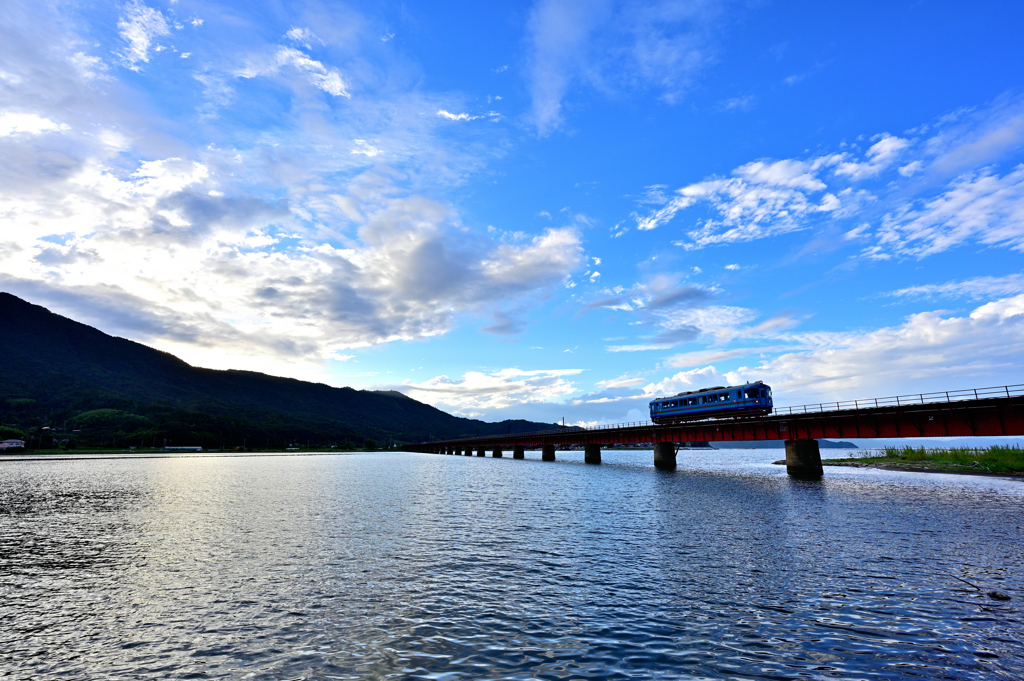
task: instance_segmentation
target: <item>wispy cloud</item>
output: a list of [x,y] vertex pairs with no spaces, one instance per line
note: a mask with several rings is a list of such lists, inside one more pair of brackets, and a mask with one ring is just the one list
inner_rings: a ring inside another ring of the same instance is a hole
[[150,52],[156,39],[170,34],[170,28],[167,21],[161,12],[135,0],[124,7],[124,14],[118,23],[119,32],[126,45],[119,55],[123,64],[132,70],[139,71],[142,63],[148,63],[150,58]]
[[741,111],[745,111],[750,109],[756,99],[754,95],[744,95],[727,99],[719,103],[717,109],[724,112],[737,110]]
[[528,28],[530,49],[528,81],[532,102],[531,119],[540,135],[548,135],[563,123],[563,100],[573,85],[584,84],[605,92],[651,88],[659,92],[662,99],[671,103],[681,98],[695,76],[712,58],[712,27],[723,11],[724,2],[702,2],[682,3],[665,0],[647,0],[637,3],[614,3],[610,0],[539,0],[531,11]]
[[1019,273],[1000,277],[985,276],[962,280],[954,280],[939,284],[926,284],[902,288],[885,294],[892,297],[908,299],[957,298],[980,299],[1004,297],[1024,293],[1024,274]]
[[993,246],[1005,246],[1020,251],[1024,250],[1024,164],[1001,176],[989,170],[964,175],[952,182],[939,197],[911,202],[885,216],[877,233],[877,243],[864,251],[867,256],[883,259],[897,255],[907,255],[919,258],[945,251],[970,241]]

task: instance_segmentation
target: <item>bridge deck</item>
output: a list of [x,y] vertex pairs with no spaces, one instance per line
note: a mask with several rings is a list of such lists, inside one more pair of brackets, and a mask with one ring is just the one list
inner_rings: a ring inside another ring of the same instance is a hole
[[668,425],[633,424],[587,429],[569,428],[535,432],[428,442],[405,446],[408,451],[436,452],[449,447],[523,447],[609,444],[677,443],[719,441],[796,440],[832,438],[887,438],[969,436],[1009,436],[1024,435],[1024,386],[1011,386],[971,392],[991,395],[997,390],[1007,396],[970,399],[951,399],[948,394],[945,402],[925,402],[914,404],[885,402],[878,406],[878,400],[856,401],[854,408],[843,408],[847,403],[836,403],[836,409],[802,410],[787,409],[769,416],[750,418],[709,419]]

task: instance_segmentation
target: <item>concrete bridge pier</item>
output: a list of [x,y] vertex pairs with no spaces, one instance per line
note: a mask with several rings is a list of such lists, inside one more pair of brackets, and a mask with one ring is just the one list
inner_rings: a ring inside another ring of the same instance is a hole
[[453,455],[459,456],[462,454],[462,450],[460,446],[455,446],[453,449]]
[[502,448],[500,447],[494,447],[493,450],[492,454],[492,458],[502,458],[503,456]]
[[542,444],[542,461],[555,461],[555,444]]
[[467,456],[473,456],[473,447],[470,445],[464,448],[464,455]]
[[660,470],[675,470],[677,465],[676,462],[676,452],[677,454],[676,444],[672,442],[660,442],[654,444],[654,466]]
[[785,446],[787,471],[790,476],[803,479],[820,479],[823,475],[823,469],[821,461],[819,444],[817,440],[811,439],[802,439],[800,440],[785,440]]
[[477,457],[485,457],[486,455],[486,451],[485,447],[481,445],[477,447]]
[[601,464],[601,444],[587,444],[585,444],[584,457],[585,463],[592,464]]
[[522,445],[515,445],[513,449],[513,459],[525,459],[525,447]]

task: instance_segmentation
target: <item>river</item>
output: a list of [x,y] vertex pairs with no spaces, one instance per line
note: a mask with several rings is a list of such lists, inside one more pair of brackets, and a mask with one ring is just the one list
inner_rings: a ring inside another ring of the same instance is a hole
[[[0,461],[0,672],[5,678],[448,679],[872,679],[895,678],[962,679],[1024,679],[1024,482],[1004,479],[828,467],[822,482],[791,481],[771,450],[680,451],[677,472],[655,471],[651,451],[604,451],[602,466],[583,465],[581,452],[558,452],[559,462],[502,459],[397,453]],[[987,592],[1002,591],[1013,600],[995,600]]]

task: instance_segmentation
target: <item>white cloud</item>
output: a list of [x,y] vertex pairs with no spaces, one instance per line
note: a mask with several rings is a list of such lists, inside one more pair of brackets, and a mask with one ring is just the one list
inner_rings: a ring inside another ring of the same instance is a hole
[[877,141],[866,152],[866,160],[861,162],[851,161],[840,162],[834,171],[838,175],[847,176],[854,180],[859,180],[877,175],[883,170],[891,166],[902,150],[906,149],[911,144],[908,140],[885,133],[876,137]]
[[741,269],[740,265],[736,264],[730,264],[725,266],[726,271],[727,270],[734,271]]
[[272,59],[255,60],[251,62],[243,69],[236,73],[241,78],[252,78],[275,74],[285,67],[291,67],[306,75],[310,84],[334,96],[350,98],[348,85],[337,69],[327,67],[321,62],[311,58],[299,50],[283,46],[278,48]]
[[[691,352],[670,358],[666,365],[687,369],[643,387],[644,396],[653,397],[718,385],[735,385],[751,380],[763,380],[773,387],[776,406],[789,406],[824,400],[830,401],[966,388],[1019,382],[1019,368],[1024,365],[1024,346],[1019,341],[1024,331],[1024,293],[982,304],[964,317],[938,311],[914,313],[901,324],[868,331],[777,334],[773,338],[781,343],[774,346]],[[769,355],[760,364],[742,366],[733,371],[722,372],[712,364],[753,354]],[[994,290],[1013,287],[1010,283],[978,282],[976,287]]]
[[772,162],[759,161],[746,164],[737,168],[733,174],[746,179],[750,184],[774,187],[783,187],[802,190],[810,192],[816,192],[826,188],[826,184],[812,174],[819,164],[804,162],[791,159]]
[[453,114],[444,109],[439,109],[437,112],[437,116],[453,121],[465,121],[476,120],[479,116],[472,116],[466,113]]
[[631,377],[627,375],[623,375],[613,379],[599,381],[595,384],[598,388],[607,389],[635,387],[646,381],[641,377]]
[[[871,240],[863,254],[877,259],[897,255],[923,257],[969,242],[1024,250],[1024,215],[1022,211],[1023,165],[1002,176],[992,166],[961,172],[973,162],[993,161],[1024,144],[1024,98],[1009,100],[1002,98],[984,109],[939,120],[928,138],[905,138],[883,133],[872,138],[873,143],[860,158],[851,152],[825,154],[813,158],[754,161],[737,167],[729,178],[713,177],[682,187],[666,197],[658,184],[654,202],[646,198],[638,203],[657,203],[659,207],[645,214],[633,214],[639,230],[651,230],[668,223],[682,212],[700,207],[710,208],[711,216],[697,221],[676,244],[690,250],[712,245],[749,241],[855,218],[860,224],[843,228],[844,240]],[[870,180],[876,183],[872,190],[849,185]],[[948,183],[937,197],[933,191]],[[907,200],[916,193],[923,198]],[[951,169],[962,174],[951,177]]]
[[[314,214],[306,215],[301,205],[263,200],[223,188],[224,178],[210,164],[175,158],[144,162],[128,175],[91,163],[60,184],[26,191],[0,188],[0,232],[16,239],[4,257],[5,290],[33,295],[36,302],[61,307],[74,290],[74,308],[108,310],[109,318],[88,320],[108,330],[149,342],[201,366],[236,366],[293,375],[345,348],[443,334],[453,327],[461,314],[482,316],[523,296],[542,297],[584,263],[580,235],[572,228],[551,229],[504,244],[460,226],[449,206],[417,196],[395,197],[393,186],[364,192],[357,177],[347,194],[316,210],[329,212],[344,204],[359,233],[340,241],[321,234]],[[60,248],[43,240],[54,234],[68,235]],[[126,314],[149,320],[125,325]]]
[[360,139],[354,140],[355,146],[351,152],[353,154],[366,156],[372,158],[377,156],[383,153],[383,150],[370,144],[364,140]]
[[680,188],[664,206],[646,216],[636,216],[639,230],[651,230],[672,220],[678,213],[699,203],[707,203],[716,211],[718,218],[709,219],[688,233],[690,240],[676,243],[689,249],[700,248],[712,244],[751,240],[805,228],[803,218],[820,213],[833,213],[841,209],[841,202],[836,195],[827,192],[818,198],[810,196],[826,189],[826,184],[815,174],[834,162],[833,157],[822,157],[809,161],[789,159],[778,161],[759,161],[746,164],[733,171],[734,178],[712,178]]
[[655,383],[650,383],[642,388],[645,397],[652,398],[674,395],[683,392],[717,386],[725,386],[741,382],[737,375],[732,373],[722,374],[713,365],[681,372]]
[[136,0],[124,6],[125,16],[118,22],[118,27],[121,37],[128,44],[119,54],[123,64],[132,70],[139,71],[141,63],[149,63],[149,52],[153,45],[153,41],[162,36],[169,35],[171,31],[166,20],[160,11],[146,6]]
[[909,177],[920,172],[924,165],[921,160],[916,160],[898,168],[898,172],[905,177]]
[[[807,228],[805,218],[814,214],[836,212],[841,204],[835,195],[828,193],[816,200],[808,195],[808,191],[780,184],[782,177],[765,178],[750,174],[752,181],[738,178],[706,180],[680,189],[667,206],[644,218],[638,219],[638,228],[642,230],[652,229],[671,220],[675,214],[700,202],[706,202],[714,209],[718,217],[706,220],[687,233],[690,240],[675,242],[687,249],[702,248],[712,244],[748,241]],[[791,182],[810,182],[797,176]]]
[[55,122],[38,114],[26,113],[5,112],[0,114],[0,137],[10,136],[18,134],[39,135],[45,132],[63,132],[70,129],[68,125]]
[[443,374],[417,384],[407,379],[399,388],[412,398],[459,414],[474,415],[487,411],[525,404],[547,402],[568,396],[577,391],[572,382],[566,378],[583,372],[579,369],[537,370],[521,370],[517,368],[509,368],[490,373],[471,371],[464,374],[461,380],[453,380]]
[[1024,294],[981,305],[965,317],[948,316],[940,312],[922,312],[911,316],[901,325],[860,333],[824,333],[793,338],[811,346],[807,351],[786,353],[752,368],[740,368],[736,373],[764,380],[773,386],[777,404],[781,391],[800,399],[853,399],[890,393],[892,386],[905,386],[900,393],[960,388],[985,384],[998,385],[1019,381],[1020,366],[1024,366],[1024,346],[1020,342],[1024,329]]
[[82,52],[78,52],[69,57],[69,61],[82,76],[86,80],[108,79],[107,72],[108,68],[101,58],[88,55]]
[[305,47],[307,49],[311,49],[312,43],[316,42],[323,43],[309,28],[298,28],[294,27],[286,32],[285,36],[290,40]]

